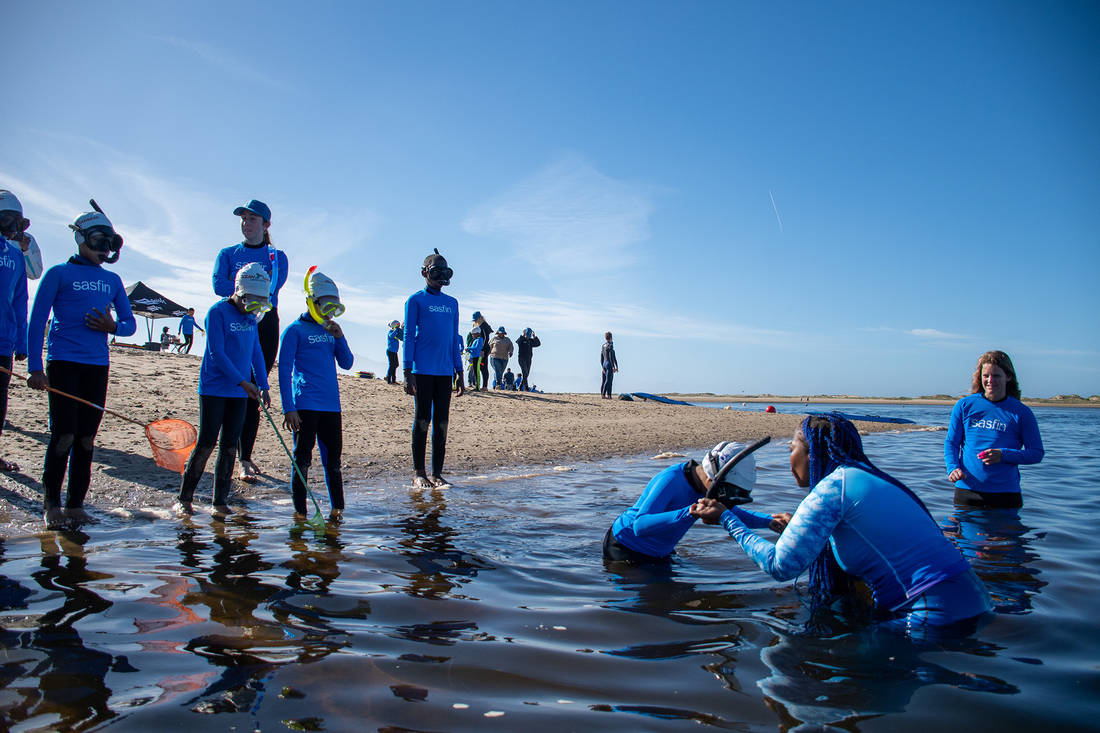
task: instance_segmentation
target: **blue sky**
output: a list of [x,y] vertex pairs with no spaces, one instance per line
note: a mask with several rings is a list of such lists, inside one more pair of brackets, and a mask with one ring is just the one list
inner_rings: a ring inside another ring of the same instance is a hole
[[553,391],[598,391],[601,334],[613,330],[621,367],[616,391],[898,395],[966,392],[976,356],[994,347],[1011,353],[1026,395],[1100,394],[1100,11],[1094,3],[402,2],[379,3],[153,2],[13,3],[5,8],[5,107],[0,184],[19,195],[48,265],[63,261],[76,248],[67,227],[94,195],[127,241],[116,270],[202,312],[216,301],[208,280],[217,251],[241,238],[233,208],[255,197],[272,206],[272,240],[289,254],[292,275],[279,309],[284,325],[299,313],[301,275],[314,263],[337,279],[349,309],[343,320],[359,369],[383,370],[386,325],[420,286],[419,262],[435,246],[450,260],[463,325],[475,308],[514,337],[530,325],[544,342],[534,358],[534,383]]

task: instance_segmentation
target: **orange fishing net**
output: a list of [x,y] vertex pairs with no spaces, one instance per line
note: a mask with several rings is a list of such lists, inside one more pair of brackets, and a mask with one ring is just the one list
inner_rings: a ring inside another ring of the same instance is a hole
[[196,444],[197,432],[194,426],[183,420],[170,418],[153,421],[145,427],[145,432],[150,444],[155,462],[163,468],[183,474],[186,463]]

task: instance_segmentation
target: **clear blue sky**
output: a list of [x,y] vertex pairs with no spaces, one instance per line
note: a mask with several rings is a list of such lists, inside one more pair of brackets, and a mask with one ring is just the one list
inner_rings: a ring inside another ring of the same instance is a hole
[[284,325],[299,313],[301,275],[313,263],[337,279],[349,307],[343,321],[360,369],[383,370],[386,322],[401,317],[404,299],[421,286],[419,262],[435,246],[451,261],[463,325],[475,308],[514,337],[528,325],[543,339],[534,359],[534,383],[552,391],[597,391],[602,333],[612,330],[621,364],[616,390],[901,395],[966,392],[976,356],[994,347],[1011,353],[1027,396],[1100,392],[1100,7],[1091,2],[769,3],[727,2],[536,2],[156,3],[107,1],[6,4],[0,184],[20,196],[48,265],[64,261],[76,248],[67,227],[94,195],[127,241],[116,269],[127,284],[139,280],[202,312],[215,301],[209,277],[216,251],[241,239],[233,208],[257,197],[273,208],[272,238],[289,256],[292,274],[279,311]]

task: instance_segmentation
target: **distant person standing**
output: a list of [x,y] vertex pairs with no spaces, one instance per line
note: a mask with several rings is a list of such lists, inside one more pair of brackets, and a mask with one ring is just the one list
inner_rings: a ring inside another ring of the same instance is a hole
[[1013,365],[1008,355],[1002,351],[989,351],[980,356],[972,376],[971,395],[957,402],[952,411],[944,448],[948,479],[956,486],[954,500],[957,505],[987,508],[1017,508],[1022,506],[1019,465],[1039,463],[1045,454],[1036,419],[1032,411],[1020,401],[1021,391]]
[[176,351],[185,354],[189,353],[193,344],[193,335],[196,328],[205,334],[205,330],[201,327],[197,325],[194,315],[195,311],[194,308],[189,308],[186,315],[182,316],[177,332],[183,335],[184,341],[178,345]]
[[388,369],[385,382],[389,384],[396,384],[396,372],[398,365],[398,351],[404,336],[401,322],[397,320],[393,320],[388,325],[389,328],[387,336],[387,351]]
[[617,360],[612,339],[612,334],[610,331],[605,333],[605,342],[602,347],[600,361],[602,369],[601,398],[606,399],[612,399],[612,386],[614,373],[618,372],[618,367]]
[[[482,349],[480,358],[478,364],[478,368],[480,375],[480,390],[484,391],[488,389],[488,376],[489,360],[488,347],[493,331],[491,327],[484,318],[480,311],[475,311],[472,315],[472,319],[475,325],[480,332],[482,340]],[[467,337],[467,347],[471,342],[471,338]]]
[[[412,435],[412,448],[416,488],[441,488],[450,485],[442,476],[445,455],[453,377],[458,374],[457,394],[461,396],[464,391],[458,327],[458,300],[442,293],[442,288],[450,284],[453,273],[445,258],[436,250],[425,258],[420,274],[425,280],[425,288],[410,296],[405,305],[405,326],[407,330],[403,353],[405,392],[414,396],[415,412]],[[426,444],[429,425],[432,429],[432,473],[430,479],[426,473]]]
[[509,360],[514,352],[514,346],[511,339],[507,337],[506,329],[502,326],[498,328],[496,333],[489,342],[489,352],[490,362],[494,371],[494,380],[493,385],[494,389],[503,389],[503,375]]
[[516,341],[516,346],[518,350],[518,360],[521,373],[522,384],[526,386],[529,382],[533,352],[533,348],[541,346],[541,342],[530,327],[524,329],[521,335]]
[[480,387],[481,383],[480,376],[484,342],[480,328],[475,326],[470,332],[467,337],[467,345],[466,352],[469,360],[468,371],[468,383],[476,392]]
[[[252,200],[246,205],[235,208],[233,214],[240,217],[243,242],[223,249],[218,254],[212,279],[215,294],[228,298],[234,294],[236,273],[250,262],[260,264],[270,277],[270,309],[264,313],[258,325],[258,335],[266,370],[263,381],[256,375],[255,385],[265,381],[275,361],[280,335],[278,312],[278,293],[286,281],[289,267],[286,255],[273,246],[269,233],[271,209],[262,201]],[[249,395],[245,416],[245,421],[240,433],[239,451],[241,464],[240,480],[253,483],[259,475],[259,469],[252,460],[252,452],[259,426],[260,416],[260,402]]]

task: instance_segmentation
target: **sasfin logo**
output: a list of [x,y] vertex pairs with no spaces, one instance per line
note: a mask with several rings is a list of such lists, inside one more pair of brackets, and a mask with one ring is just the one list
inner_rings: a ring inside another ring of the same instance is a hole
[[233,332],[248,332],[254,330],[254,322],[250,323],[232,322],[230,324],[230,330]]
[[308,336],[308,341],[310,344],[325,343],[334,343],[335,339],[331,334],[326,333],[324,334],[314,334]]
[[110,284],[102,281],[73,281],[73,291],[91,291],[107,293],[111,292]]
[[428,308],[429,312],[434,312],[451,313],[453,312],[450,306],[444,305],[430,305]]
[[0,257],[0,267],[8,269],[15,269],[16,261],[5,255]]
[[970,426],[973,428],[979,428],[990,429],[1003,432],[1008,429],[1007,423],[996,419],[978,419],[972,421]]

